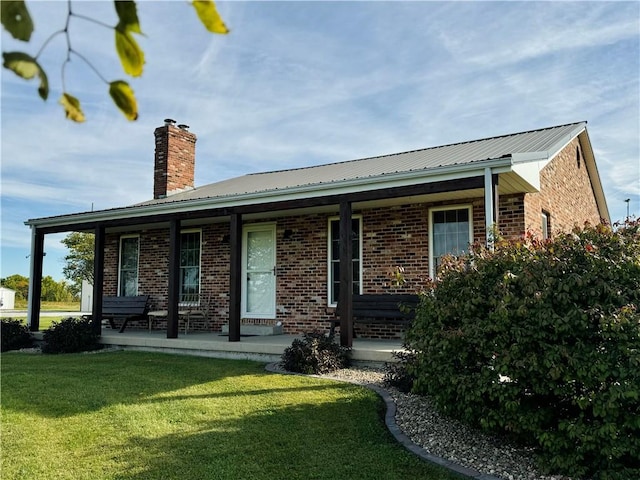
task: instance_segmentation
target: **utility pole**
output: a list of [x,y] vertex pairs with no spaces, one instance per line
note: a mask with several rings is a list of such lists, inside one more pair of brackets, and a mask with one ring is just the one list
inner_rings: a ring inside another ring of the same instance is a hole
[[628,221],[630,217],[630,209],[629,211],[630,205],[630,198],[628,198],[624,200],[626,203],[627,204],[626,207],[627,212],[626,213],[626,221]]

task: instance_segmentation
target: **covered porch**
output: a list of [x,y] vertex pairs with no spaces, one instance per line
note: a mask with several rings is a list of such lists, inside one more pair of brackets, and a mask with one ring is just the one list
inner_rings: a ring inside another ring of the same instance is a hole
[[[177,354],[223,358],[262,361],[269,363],[279,361],[285,349],[291,345],[294,339],[302,337],[294,335],[269,335],[243,336],[241,342],[228,342],[228,336],[219,333],[203,332],[191,332],[178,338],[168,339],[164,331],[127,330],[123,333],[104,327],[99,342],[107,347],[120,347],[133,350],[154,351]],[[373,363],[377,364],[396,361],[392,353],[403,350],[401,340],[391,340],[355,338],[353,342],[351,359],[357,363]]]
[[[42,261],[45,235],[69,231],[81,231],[95,233],[94,275],[92,316],[96,330],[105,335],[99,323],[103,310],[103,290],[107,284],[114,281],[105,270],[105,246],[107,237],[125,233],[154,231],[153,236],[166,243],[166,252],[153,256],[163,263],[158,267],[153,267],[153,271],[167,269],[166,282],[159,292],[166,301],[166,305],[149,309],[166,311],[167,326],[164,332],[166,339],[178,340],[181,308],[180,276],[181,230],[197,227],[211,228],[203,242],[211,250],[210,255],[222,261],[206,280],[223,286],[214,297],[219,303],[222,298],[225,308],[217,315],[228,318],[228,336],[217,338],[223,343],[250,341],[251,337],[242,337],[240,329],[244,316],[241,306],[242,293],[247,289],[242,280],[247,276],[243,271],[243,226],[256,222],[290,218],[296,215],[315,215],[325,222],[321,228],[326,228],[326,215],[335,215],[339,224],[339,248],[336,257],[338,265],[352,265],[354,233],[352,227],[354,212],[385,208],[398,209],[407,204],[427,204],[453,202],[466,198],[478,198],[484,200],[481,212],[487,233],[497,219],[498,191],[498,174],[488,167],[465,172],[466,177],[453,179],[447,176],[425,179],[426,183],[397,186],[382,188],[372,182],[366,191],[352,191],[346,187],[343,192],[307,198],[287,199],[272,201],[266,196],[249,205],[222,205],[212,209],[212,200],[198,202],[187,210],[178,202],[162,208],[161,213],[156,204],[136,206],[134,215],[132,207],[98,212],[36,220],[27,222],[32,228],[32,241],[29,323],[33,331],[38,330],[39,302],[42,274]],[[340,343],[344,346],[357,346],[352,337],[353,311],[352,299],[354,278],[352,268],[340,268],[336,279],[341,295],[338,316],[340,320]],[[292,258],[272,268],[273,277],[295,267],[301,258]],[[278,237],[284,252],[295,242],[286,235],[291,231],[282,226],[282,234]],[[311,304],[318,304],[317,297],[325,294],[324,287],[309,294]],[[321,261],[324,266],[326,255],[323,251]],[[323,313],[326,317],[330,314],[325,306]],[[324,327],[325,319],[319,321]],[[321,263],[315,262],[314,269]]]

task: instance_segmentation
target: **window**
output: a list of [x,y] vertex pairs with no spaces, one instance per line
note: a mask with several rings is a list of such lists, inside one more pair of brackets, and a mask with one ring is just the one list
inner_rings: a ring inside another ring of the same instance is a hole
[[118,287],[118,296],[134,296],[138,294],[138,270],[139,248],[139,236],[124,236],[120,240],[119,284]]
[[542,238],[547,240],[550,236],[550,216],[548,212],[543,211],[541,214],[541,218]]
[[462,206],[451,208],[440,208],[430,210],[429,236],[430,259],[429,264],[429,274],[433,279],[441,262],[442,257],[448,254],[455,255],[459,255],[467,252],[473,237],[472,212],[471,206]]
[[581,165],[581,156],[580,149],[577,145],[576,147],[576,156],[577,168],[580,169]]
[[[329,218],[328,273],[328,299],[331,306],[336,306],[339,298],[340,280],[340,265],[339,218]],[[362,242],[361,227],[361,218],[355,216],[352,221],[353,288],[353,293],[357,294],[361,293],[362,262],[361,261]]]
[[200,257],[201,235],[201,231],[187,231],[181,232],[180,253],[180,303],[191,303],[199,301],[200,285]]

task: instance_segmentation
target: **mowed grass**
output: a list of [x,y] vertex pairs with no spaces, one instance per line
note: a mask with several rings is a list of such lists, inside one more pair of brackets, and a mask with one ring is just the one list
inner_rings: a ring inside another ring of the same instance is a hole
[[263,364],[246,361],[213,359],[152,353],[119,351],[92,354],[38,355],[13,352],[2,354],[1,453],[2,479],[73,479],[270,479],[453,479],[458,477],[419,459],[397,444],[384,425],[382,402],[376,394],[362,387],[307,377],[266,373]]
[[[58,323],[62,320],[69,317],[69,314],[64,316],[41,316],[39,322],[39,331],[43,331],[50,328],[54,322]],[[27,317],[22,317],[12,316],[10,317],[4,317],[2,318],[9,319],[19,320],[22,324],[27,325]],[[79,315],[74,315],[74,317],[79,317]]]
[[[76,312],[78,313],[71,316],[80,316],[80,306],[79,302],[43,302],[41,304],[41,312]],[[63,319],[69,317],[70,315],[51,316],[45,315],[41,315],[39,321],[39,331],[47,330],[51,326],[53,322],[59,322]],[[10,318],[19,320],[26,325],[27,321],[26,316],[18,316],[14,314],[9,315],[4,312],[0,313],[0,317],[5,318]],[[15,305],[15,309],[22,309],[26,310],[28,308],[26,300],[16,300]]]

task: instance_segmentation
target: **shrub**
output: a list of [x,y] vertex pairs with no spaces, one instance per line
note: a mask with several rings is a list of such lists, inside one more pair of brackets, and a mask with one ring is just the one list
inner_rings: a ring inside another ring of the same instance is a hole
[[33,346],[33,337],[28,328],[18,320],[9,318],[7,319],[2,319],[0,332],[1,342],[1,350],[2,352],[24,348],[29,348]]
[[504,433],[538,448],[541,465],[554,472],[601,478],[640,478],[640,223],[635,220],[616,230],[606,226],[586,227],[550,241],[537,241],[531,238],[516,242],[499,242],[493,252],[477,247],[465,258],[445,262],[437,286],[424,295],[413,325],[406,336],[406,347],[417,352],[414,361],[407,363],[407,368],[415,379],[414,392],[428,394],[442,411],[481,428]]
[[282,360],[281,364],[285,369],[289,371],[307,374],[322,374],[331,372],[339,369],[348,367],[350,363],[350,349],[339,345],[334,339],[334,335],[326,335],[320,332],[313,332],[304,334],[302,339],[295,339],[290,347],[286,348],[282,356]]
[[414,364],[416,360],[416,352],[412,351],[399,351],[397,352],[393,352],[393,356],[397,359],[397,363],[389,363],[385,365],[385,369],[384,382],[388,385],[392,386],[405,393],[409,392],[413,389],[414,378],[411,374],[410,369],[411,369],[410,365]]
[[53,354],[62,353],[71,353],[101,349],[103,347],[98,343],[99,335],[94,331],[90,320],[69,317],[58,322],[53,322],[50,328],[43,332],[43,337],[44,343],[42,347],[43,353],[49,353]]

